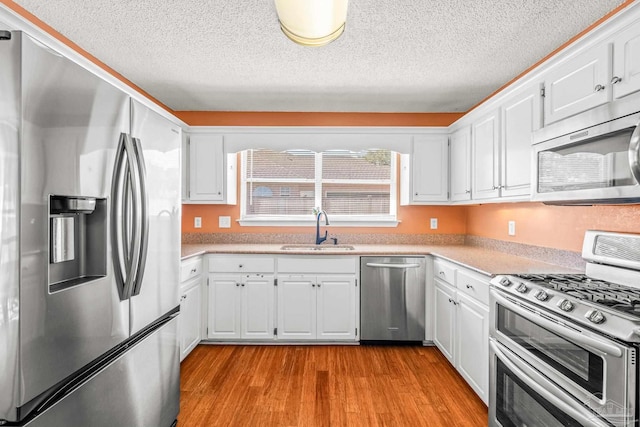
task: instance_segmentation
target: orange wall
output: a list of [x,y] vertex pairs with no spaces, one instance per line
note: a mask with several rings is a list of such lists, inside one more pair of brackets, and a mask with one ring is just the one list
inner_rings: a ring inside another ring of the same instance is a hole
[[[640,233],[640,205],[610,206],[587,206],[583,207],[549,206],[539,203],[518,203],[506,204],[488,204],[468,207],[468,213],[466,226],[467,234],[483,237],[573,251],[581,251],[583,238],[585,230],[592,229],[611,231]],[[508,223],[511,219],[516,221],[516,236],[508,236]]]
[[464,113],[359,113],[303,112],[234,112],[212,111],[174,111],[175,116],[192,126],[366,126],[405,127],[428,126],[433,127],[450,125],[464,115]]
[[[357,234],[385,234],[389,233],[406,234],[465,234],[467,207],[459,206],[401,206],[398,210],[398,217],[401,222],[396,228],[380,227],[336,227],[337,232]],[[273,227],[251,226],[241,227],[236,221],[240,215],[240,205],[233,206],[221,205],[188,205],[183,205],[182,232],[221,233],[289,233],[293,234],[310,232],[311,227]],[[231,229],[218,229],[218,216],[231,216]],[[438,218],[439,227],[436,231],[429,228],[429,218]],[[193,229],[194,217],[202,217],[202,229]]]

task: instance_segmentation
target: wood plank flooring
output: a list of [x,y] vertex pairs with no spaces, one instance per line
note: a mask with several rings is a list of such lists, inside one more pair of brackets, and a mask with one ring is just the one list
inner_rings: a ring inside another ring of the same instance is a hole
[[383,346],[225,346],[199,345],[181,365],[181,401],[178,427],[221,426],[435,426],[457,427],[487,425],[487,408],[435,347]]

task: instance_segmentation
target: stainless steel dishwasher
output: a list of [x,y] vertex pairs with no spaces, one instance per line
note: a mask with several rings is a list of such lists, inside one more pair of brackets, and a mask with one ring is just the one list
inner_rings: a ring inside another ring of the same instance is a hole
[[425,287],[426,275],[425,258],[414,256],[410,257],[391,256],[387,257],[361,257],[360,263],[361,287],[361,341],[425,341]]

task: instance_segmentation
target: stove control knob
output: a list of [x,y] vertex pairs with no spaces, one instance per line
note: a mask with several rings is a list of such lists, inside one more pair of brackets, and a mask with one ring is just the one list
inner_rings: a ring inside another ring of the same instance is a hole
[[540,301],[546,301],[549,297],[549,295],[543,290],[538,290],[534,295],[534,297]]
[[511,285],[511,281],[506,277],[502,277],[499,282],[501,285],[507,287]]
[[574,308],[574,304],[570,301],[566,299],[563,299],[559,301],[557,305],[560,309],[566,312],[569,312],[573,310]]
[[586,318],[590,321],[594,323],[599,324],[603,323],[605,321],[605,317],[603,313],[597,310],[589,310],[585,315]]
[[529,290],[527,286],[523,283],[519,283],[515,288],[517,292],[521,293],[525,293]]

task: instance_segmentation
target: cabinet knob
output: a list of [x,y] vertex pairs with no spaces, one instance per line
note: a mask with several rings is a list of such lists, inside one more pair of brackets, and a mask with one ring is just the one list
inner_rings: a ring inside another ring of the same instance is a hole
[[242,283],[241,286],[244,287],[245,285],[245,283]]
[[471,192],[471,190],[465,190],[466,195],[467,194],[470,194]]
[[473,286],[468,284],[466,286],[467,289],[473,289]]
[[439,271],[439,273],[438,274],[442,276],[445,276],[445,272],[443,271]]
[[312,287],[315,287],[316,285],[312,283]]
[[236,286],[239,287],[240,285],[240,283],[236,283]]
[[180,299],[180,301],[182,301],[186,299],[187,297],[187,295],[182,295]]
[[415,192],[415,196],[418,196],[418,192]]
[[243,268],[243,265],[241,264],[239,264],[238,268]]
[[320,282],[318,285],[317,283],[317,287],[321,287],[321,286]]
[[617,76],[614,76],[611,80],[610,84],[611,83],[613,85],[621,82],[622,80],[623,79]]
[[220,195],[221,195],[221,192],[219,190],[217,194]]
[[191,273],[196,273],[197,272],[197,268],[193,268],[191,271]]
[[605,89],[605,86],[600,84],[599,84],[597,85],[596,85],[594,89],[596,91],[594,92],[599,92]]

